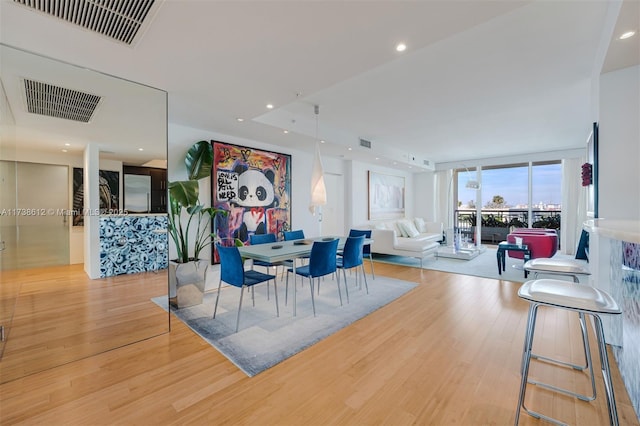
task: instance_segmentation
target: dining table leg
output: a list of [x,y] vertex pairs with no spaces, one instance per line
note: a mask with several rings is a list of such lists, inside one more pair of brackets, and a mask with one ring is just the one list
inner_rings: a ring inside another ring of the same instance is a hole
[[296,297],[297,289],[297,285],[296,280],[297,276],[296,271],[296,260],[295,257],[292,261],[293,265],[292,269],[293,271],[294,280],[293,285],[293,316],[295,317],[297,313],[296,309],[297,303]]

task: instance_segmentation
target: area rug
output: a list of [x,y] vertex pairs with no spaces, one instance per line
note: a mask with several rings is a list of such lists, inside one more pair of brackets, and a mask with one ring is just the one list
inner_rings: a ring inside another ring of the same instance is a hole
[[[496,248],[487,248],[485,252],[479,254],[476,258],[469,260],[456,259],[440,257],[430,256],[423,260],[423,269],[427,269],[495,279],[516,282],[523,282],[531,278],[530,274],[528,278],[524,278],[523,264],[522,260],[507,257],[505,270],[500,276],[497,269]],[[374,261],[420,268],[420,260],[415,258],[400,256],[377,254],[373,254]],[[573,256],[557,253],[553,259],[573,259]]]
[[[321,283],[319,295],[314,295],[317,315],[313,316],[309,283],[305,278],[302,286],[298,277],[297,300],[297,316],[293,317],[292,302],[292,279],[289,286],[289,300],[285,307],[285,284],[278,279],[278,291],[280,316],[276,317],[273,284],[270,289],[270,300],[267,300],[267,289],[265,285],[255,286],[255,306],[252,306],[251,293],[244,294],[239,333],[235,333],[235,327],[240,291],[237,287],[222,287],[216,320],[212,318],[217,290],[205,293],[203,304],[187,308],[177,309],[171,306],[171,312],[195,332],[224,355],[249,376],[253,376],[277,364],[384,306],[416,287],[415,283],[379,276],[374,279],[368,275],[369,293],[355,286],[354,275],[348,276],[350,301],[347,305],[343,283],[341,282],[343,306],[340,306],[336,282],[328,276]],[[167,296],[151,299],[167,311]]]

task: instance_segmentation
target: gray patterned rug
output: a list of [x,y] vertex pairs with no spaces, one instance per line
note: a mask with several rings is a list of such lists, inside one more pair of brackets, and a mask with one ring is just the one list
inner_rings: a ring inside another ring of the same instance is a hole
[[[240,290],[235,287],[222,287],[216,320],[212,318],[217,290],[206,293],[203,304],[183,309],[171,308],[171,312],[189,327],[223,354],[249,376],[253,376],[279,363],[398,298],[415,287],[415,283],[377,276],[375,280],[368,274],[369,294],[355,286],[354,275],[347,274],[349,286],[350,304],[346,302],[343,283],[341,283],[343,306],[339,302],[336,282],[328,276],[321,284],[320,294],[315,296],[317,317],[313,316],[308,279],[302,287],[298,277],[297,306],[297,317],[293,316],[291,297],[292,278],[289,287],[289,303],[285,306],[285,284],[278,279],[278,291],[280,316],[276,317],[273,287],[271,282],[270,299],[268,301],[266,285],[255,286],[255,307],[251,306],[251,293],[244,294],[239,333],[234,333]],[[161,307],[167,310],[167,296],[151,299]]]
[[[495,248],[488,248],[483,253],[479,254],[476,258],[469,260],[456,259],[432,256],[428,257],[423,260],[423,269],[428,269],[501,280],[505,280],[515,282],[524,282],[532,277],[525,278],[522,266],[524,261],[520,259],[506,258],[505,270],[499,276]],[[420,268],[420,260],[415,258],[399,256],[379,254],[374,253],[373,256],[374,261]],[[552,257],[555,259],[573,259],[573,256],[557,253]]]

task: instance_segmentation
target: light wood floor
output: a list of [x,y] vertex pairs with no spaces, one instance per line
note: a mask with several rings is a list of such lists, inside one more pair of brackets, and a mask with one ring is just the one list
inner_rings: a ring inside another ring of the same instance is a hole
[[90,280],[85,273],[81,264],[51,267],[0,271],[0,308],[2,312],[0,319],[7,329],[0,365],[0,384],[30,374],[168,332],[169,328],[169,315],[157,307],[150,298],[167,294],[167,272],[163,271],[126,275],[94,280]]
[[[401,298],[257,376],[249,379],[224,357],[177,320],[172,320],[172,332],[134,344],[44,371],[0,385],[0,423],[61,425],[138,424],[144,425],[185,424],[310,425],[343,424],[351,425],[404,424],[437,425],[513,424],[517,399],[522,343],[528,305],[515,295],[520,284],[376,263],[376,273],[421,283],[418,287]],[[533,388],[528,395],[531,405],[575,425],[608,425],[603,387],[598,376],[599,399],[589,404]],[[577,316],[555,311],[539,312],[537,351],[561,357],[576,356],[581,352]],[[621,425],[639,425],[615,367],[614,382]],[[531,373],[584,389],[587,381],[567,371],[553,373],[535,367]],[[523,414],[522,426],[542,423]],[[375,291],[375,281],[369,281],[371,291]]]

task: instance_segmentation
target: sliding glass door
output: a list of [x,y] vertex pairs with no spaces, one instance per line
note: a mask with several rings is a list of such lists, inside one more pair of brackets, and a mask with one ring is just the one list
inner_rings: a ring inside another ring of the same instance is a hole
[[479,190],[468,185],[468,181],[475,181],[477,172],[475,168],[457,169],[455,173],[456,204],[453,206],[456,213],[454,219],[455,226],[465,235],[476,235],[476,228],[481,228],[481,242],[495,244],[504,240],[512,227],[530,227],[560,229],[562,168],[561,161],[549,161],[512,164],[481,168],[480,175],[481,186]]

